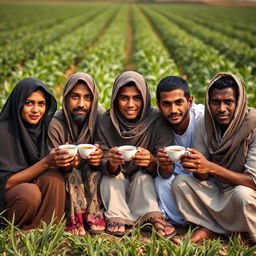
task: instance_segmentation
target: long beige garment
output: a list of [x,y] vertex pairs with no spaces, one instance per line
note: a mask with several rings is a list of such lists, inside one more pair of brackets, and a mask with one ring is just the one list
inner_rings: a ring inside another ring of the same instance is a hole
[[[108,156],[109,150],[113,147],[124,145],[133,145],[137,147],[143,147],[155,155],[160,147],[171,145],[172,139],[170,127],[166,120],[162,117],[160,112],[152,107],[151,102],[150,94],[147,83],[141,74],[133,71],[126,71],[119,76],[115,81],[112,92],[112,96],[110,105],[110,109],[100,116],[98,126],[96,137],[96,141],[100,146],[104,153],[104,157],[101,169],[104,175],[101,185],[101,196],[103,199],[106,210],[105,215],[108,223],[111,220],[116,222],[130,225],[139,220],[141,223],[147,221],[152,217],[163,217],[159,208],[154,184],[152,175],[147,174],[146,169],[144,175],[140,176],[142,174],[141,167],[135,165],[133,161],[127,162],[119,168],[120,172],[118,176],[114,177],[109,174],[107,167]],[[120,113],[116,100],[118,93],[121,88],[129,83],[133,83],[141,93],[143,103],[143,107],[141,112],[137,119],[132,122],[127,121]]]
[[106,210],[105,215],[106,219],[110,222],[114,222],[129,225],[133,225],[137,222],[141,224],[153,217],[162,217],[162,214],[159,209],[157,201],[157,196],[155,190],[154,181],[150,175],[142,171],[138,171],[131,180],[125,178],[123,172],[116,176],[108,176],[104,175],[102,179],[101,186],[101,192],[102,200]]
[[233,232],[249,232],[251,239],[256,243],[256,191],[248,187],[239,185],[231,189],[222,190],[218,185],[213,182],[207,181],[200,181],[194,177],[186,175],[178,175],[172,183],[172,191],[176,199],[179,210],[187,221],[207,228],[208,229],[220,234],[227,234]]
[[[241,81],[238,77],[228,73],[220,73],[211,81],[206,92],[206,112],[205,116],[198,125],[195,140],[195,148],[201,152],[207,159],[231,171],[244,173],[250,176],[256,184],[256,110],[246,106],[246,95],[244,87]],[[201,181],[193,177],[180,175],[173,181],[172,190],[180,211],[186,220],[209,229],[217,233],[244,232],[249,232],[252,240],[256,242],[256,191],[248,187],[240,185],[236,186],[221,182],[217,177],[213,177],[208,181]],[[210,111],[209,102],[209,90],[215,81],[224,76],[232,77],[238,86],[238,96],[235,114],[224,134],[221,134],[220,128],[215,123]]]

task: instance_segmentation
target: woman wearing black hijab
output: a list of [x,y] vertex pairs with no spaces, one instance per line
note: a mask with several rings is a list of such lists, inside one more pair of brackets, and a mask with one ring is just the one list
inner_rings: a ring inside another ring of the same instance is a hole
[[52,220],[53,213],[57,223],[60,220],[64,212],[65,192],[65,187],[63,178],[57,168],[51,168],[58,166],[58,149],[53,149],[48,155],[47,148],[47,132],[49,123],[56,110],[56,101],[53,96],[44,84],[39,80],[32,78],[27,78],[18,82],[6,102],[0,114],[0,213],[4,211],[3,215],[10,221],[15,217],[14,224],[24,229],[34,228],[40,225],[41,220],[48,223]]

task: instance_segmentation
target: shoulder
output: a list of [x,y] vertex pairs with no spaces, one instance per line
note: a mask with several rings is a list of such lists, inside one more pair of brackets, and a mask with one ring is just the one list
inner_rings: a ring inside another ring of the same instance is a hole
[[106,112],[105,108],[101,106],[98,106],[97,113],[99,116]]
[[205,106],[202,104],[196,104],[194,102],[190,110],[190,114],[193,115],[196,120],[199,120],[203,115],[204,117]]
[[65,121],[63,117],[62,110],[58,111],[57,111],[51,121],[49,127],[50,130],[54,129],[58,130],[64,127],[65,125]]

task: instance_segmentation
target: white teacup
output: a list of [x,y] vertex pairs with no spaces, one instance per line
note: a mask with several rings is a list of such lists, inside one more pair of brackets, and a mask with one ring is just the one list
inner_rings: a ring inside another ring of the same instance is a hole
[[185,154],[189,153],[190,152],[186,150],[185,147],[181,146],[180,146],[172,145],[174,146],[169,146],[165,148],[167,152],[168,156],[171,160],[175,162],[180,160],[182,155]]
[[60,145],[59,148],[59,149],[63,149],[70,154],[74,156],[77,154],[77,146],[72,144],[62,144],[64,145]]
[[119,146],[118,149],[122,154],[124,158],[125,161],[129,161],[133,159],[132,158],[136,153],[138,150],[138,148],[134,146],[130,145],[122,145],[124,146]]
[[87,159],[90,154],[94,152],[97,148],[95,145],[91,144],[80,144],[76,147],[78,147],[78,151],[81,157],[81,158],[86,159]]

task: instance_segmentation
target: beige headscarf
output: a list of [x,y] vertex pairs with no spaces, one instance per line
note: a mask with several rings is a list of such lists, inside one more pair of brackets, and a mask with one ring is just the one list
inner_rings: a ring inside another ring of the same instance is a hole
[[[256,127],[256,110],[248,107],[247,104],[247,99],[245,89],[243,84],[239,77],[230,73],[219,73],[212,80],[209,85],[206,92],[206,96],[205,103],[206,107],[205,112],[205,126],[207,131],[209,151],[212,157],[212,161],[228,169],[239,172],[244,172],[244,165],[248,151],[248,146],[252,137],[252,132]],[[237,106],[234,114],[234,118],[229,125],[222,138],[219,142],[217,131],[218,130],[210,111],[209,102],[209,90],[215,81],[219,80],[222,76],[229,76],[233,78],[237,84],[238,88],[238,97]]]
[[[96,137],[96,142],[99,143],[105,154],[105,160],[107,160],[107,154],[109,149],[116,146],[129,145],[139,146],[148,149],[151,153],[155,154],[158,148],[164,146],[171,144],[171,136],[170,127],[169,127],[159,111],[151,106],[151,101],[148,86],[143,76],[136,72],[132,71],[126,71],[119,76],[115,81],[112,92],[112,97],[110,106],[110,110],[107,111],[100,117],[98,133]],[[137,88],[141,93],[143,101],[143,108],[141,113],[134,122],[128,122],[119,112],[118,107],[115,102],[119,89],[130,82],[134,82]],[[129,162],[124,168],[125,173],[129,175],[136,171],[138,167]],[[103,166],[103,172],[106,173],[106,171]]]
[[[53,145],[52,146],[56,147],[56,144],[62,144],[66,142],[75,144],[86,143],[93,143],[93,138],[95,131],[95,125],[98,117],[98,113],[104,112],[101,108],[98,108],[98,93],[95,81],[90,75],[81,72],[77,72],[72,75],[67,81],[64,88],[63,95],[62,109],[56,113],[52,121],[51,125],[53,128],[51,128],[51,133],[54,133],[54,125],[59,136],[63,137],[58,139],[61,141],[54,143],[52,138]],[[81,130],[77,126],[74,122],[70,113],[68,103],[68,94],[79,81],[83,81],[87,84],[93,95],[93,101],[90,113]],[[58,136],[50,135],[48,136],[57,138]]]

